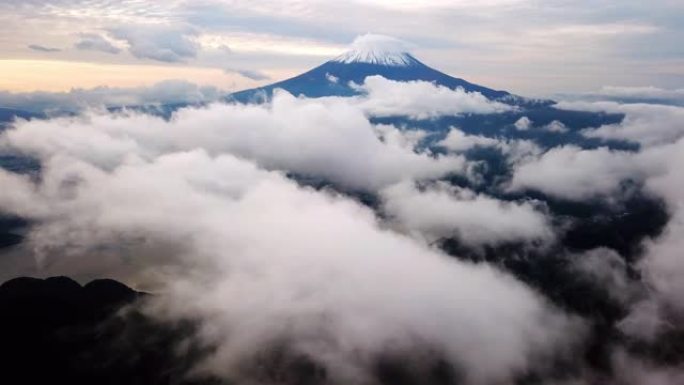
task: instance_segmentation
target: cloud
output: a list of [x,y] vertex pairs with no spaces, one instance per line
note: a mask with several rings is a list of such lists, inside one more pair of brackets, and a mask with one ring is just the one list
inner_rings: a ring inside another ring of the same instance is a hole
[[469,135],[457,128],[452,127],[446,137],[437,144],[439,145],[453,151],[461,152],[469,150],[476,147],[494,147],[499,145],[500,141],[496,139],[486,137],[477,135]]
[[181,80],[166,80],[147,87],[118,88],[112,87],[98,87],[90,89],[73,89],[67,92],[39,92],[16,93],[0,91],[0,105],[5,107],[40,113],[53,113],[78,112],[88,108],[95,108],[125,106],[135,106],[158,105],[181,103],[205,103],[214,101],[226,95],[228,91],[223,91],[213,87],[201,86]]
[[597,93],[598,95],[619,98],[625,100],[631,100],[629,99],[640,100],[646,99],[653,100],[670,100],[675,101],[680,100],[684,100],[684,89],[667,89],[650,86],[644,87],[629,87],[607,86],[603,86]]
[[367,77],[362,84],[355,87],[366,94],[358,99],[359,105],[371,115],[380,117],[387,116],[404,116],[414,119],[427,119],[447,115],[459,115],[469,113],[479,114],[498,113],[512,110],[515,108],[505,104],[489,100],[481,94],[476,92],[467,92],[460,88],[453,90],[446,87],[423,81],[415,81],[401,82],[387,79],[377,75]]
[[649,150],[652,156],[662,157],[665,171],[651,176],[646,182],[647,188],[665,199],[672,217],[665,230],[657,239],[646,241],[647,253],[639,265],[646,282],[653,288],[649,297],[633,306],[631,314],[623,321],[622,329],[630,334],[651,341],[670,330],[681,330],[680,326],[684,317],[684,307],[680,299],[684,296],[684,263],[681,258],[684,247],[684,190],[684,179],[680,167],[684,159],[684,139],[680,139],[678,142]]
[[456,127],[452,127],[446,137],[435,144],[454,152],[464,152],[477,147],[485,147],[494,148],[500,151],[506,158],[507,163],[511,165],[519,164],[526,159],[533,159],[539,157],[543,152],[542,148],[533,141],[524,139],[494,138],[478,135],[467,134]]
[[[60,46],[68,46],[74,33],[117,25],[188,23],[206,34],[223,35],[227,40],[236,35],[263,36],[264,40],[247,42],[247,48],[262,49],[270,53],[256,58],[259,68],[274,67],[273,72],[308,68],[313,58],[298,55],[304,51],[322,58],[335,56],[355,36],[370,31],[377,31],[417,43],[420,56],[430,63],[441,63],[445,72],[456,74],[476,74],[483,79],[495,79],[497,88],[519,90],[538,95],[561,90],[585,90],[600,84],[651,84],[662,87],[683,88],[678,42],[684,30],[672,15],[678,15],[682,8],[675,2],[667,1],[652,5],[629,1],[619,13],[609,5],[594,7],[591,16],[586,13],[587,2],[572,3],[560,2],[532,8],[528,0],[475,2],[465,1],[429,3],[376,1],[366,2],[351,1],[304,3],[293,1],[282,3],[267,1],[256,4],[241,0],[228,3],[176,1],[151,5],[133,1],[117,2],[52,1],[8,2],[0,4],[4,17],[0,35],[12,38],[4,41],[2,48],[7,52],[27,41],[41,41],[44,24],[59,23],[61,33],[50,37]],[[567,62],[580,63],[562,77],[557,76],[557,70]],[[287,51],[277,44],[265,44],[265,39],[290,41]],[[203,66],[217,66],[212,60],[201,57],[195,61]],[[444,34],[455,25],[459,26],[459,34]],[[481,66],[486,62],[498,62],[497,66]],[[324,50],[312,49],[312,41]],[[558,46],[559,37],[566,43],[564,47]],[[499,76],[505,66],[507,76]],[[90,11],[82,12],[85,3]],[[644,72],[645,67],[658,69]],[[127,59],[110,57],[117,61]]]
[[409,52],[411,49],[411,45],[407,42],[394,37],[378,34],[367,33],[356,37],[350,47],[350,51],[367,52],[373,52],[373,51],[382,53],[391,52]]
[[640,296],[640,288],[629,277],[628,264],[620,254],[613,250],[608,248],[596,248],[588,251],[580,255],[574,255],[571,260],[574,271],[578,276],[584,277],[606,291],[611,298],[621,304],[629,304]]
[[61,52],[62,50],[58,48],[48,47],[47,47],[40,45],[34,44],[30,44],[32,45],[28,45],[28,48],[35,51],[44,52],[48,53]]
[[171,63],[178,62],[182,62],[196,57],[200,47],[199,43],[195,39],[198,33],[194,28],[188,27],[179,27],[167,25],[135,25],[133,26],[122,26],[109,30],[110,35],[117,40],[123,40],[127,42],[129,46],[128,50],[134,56],[141,59],[150,59],[158,61]]
[[[377,139],[364,114],[353,106],[333,106],[278,93],[270,106],[216,105],[183,110],[169,121],[142,115],[92,115],[15,123],[15,128],[3,133],[0,142],[41,160],[41,178],[22,177],[0,169],[0,209],[33,220],[27,246],[46,272],[65,270],[83,275],[104,273],[131,282],[157,282],[157,295],[149,298],[148,313],[167,320],[191,319],[200,321],[199,340],[214,350],[198,369],[238,383],[256,381],[265,373],[260,364],[272,352],[284,347],[284,354],[305,358],[324,369],[327,378],[336,383],[369,383],[376,377],[375,366],[381,359],[399,357],[425,373],[438,361],[448,366],[459,381],[470,384],[514,382],[521,373],[544,371],[571,354],[584,335],[583,324],[548,305],[535,291],[489,265],[465,263],[388,229],[370,209],[333,191],[302,188],[278,170],[309,171],[344,182],[364,185],[368,176],[387,183],[441,171],[438,160]],[[491,227],[462,225],[465,234],[514,232],[508,213],[534,221],[536,213],[525,204],[502,204],[484,197],[467,197],[465,192],[429,191],[458,212],[458,200],[472,200],[488,217],[506,213]]]
[[662,365],[646,360],[641,357],[637,357],[622,349],[615,351],[612,358],[612,364],[615,369],[615,374],[617,383],[628,385],[639,385],[643,384],[656,385],[663,385],[680,383],[684,381],[684,371],[674,365]]
[[561,98],[576,101],[591,101],[595,102],[602,101],[613,101],[619,103],[630,103],[674,105],[684,107],[684,88],[674,89],[662,88],[651,86],[636,87],[616,86],[605,86],[596,91],[584,93],[562,95]]
[[629,179],[638,181],[643,180],[645,169],[638,164],[632,153],[611,150],[605,147],[592,150],[586,150],[570,145],[553,148],[537,158],[528,158],[516,166],[509,186],[509,190],[519,191],[528,189],[540,191],[555,197],[572,200],[582,200],[600,196],[607,197],[620,191],[621,183]]
[[429,243],[441,239],[455,237],[465,244],[473,246],[496,245],[508,242],[548,242],[554,237],[550,224],[543,211],[543,206],[534,201],[504,202],[482,194],[477,194],[467,189],[453,187],[441,182],[419,190],[413,183],[406,182],[386,188],[381,194],[384,212],[403,230],[425,238]]
[[236,69],[227,68],[227,69],[223,70],[228,73],[236,73],[246,78],[257,81],[266,80],[272,79],[266,74],[256,70]]
[[517,130],[523,131],[527,130],[531,127],[533,122],[532,122],[528,117],[524,116],[522,117],[516,121],[514,125]]
[[120,48],[112,44],[109,40],[98,34],[81,34],[79,41],[75,44],[75,48],[81,50],[85,50],[98,51],[113,54],[117,54],[122,51]]
[[[21,123],[16,130],[8,132],[7,139],[11,145],[25,151],[30,155],[42,158],[55,151],[75,153],[87,148],[100,150],[91,154],[92,160],[104,166],[127,156],[133,137],[142,140],[148,137],[159,139],[155,145],[147,147],[159,153],[173,149],[187,149],[204,148],[213,153],[229,152],[245,158],[254,160],[264,168],[288,170],[303,175],[317,177],[351,189],[375,190],[404,179],[431,179],[452,173],[457,174],[465,172],[465,159],[457,156],[434,156],[427,152],[418,152],[395,143],[380,140],[368,119],[357,106],[341,102],[329,103],[316,99],[300,99],[279,90],[269,105],[216,104],[203,109],[185,109],[178,111],[169,123],[160,118],[134,114],[128,116],[94,115],[81,118],[66,118],[49,122],[35,121]],[[110,132],[114,137],[107,142],[114,146],[108,151],[100,145],[102,132]],[[96,125],[102,129],[93,132],[92,125]],[[55,123],[62,128],[55,130]]]
[[564,133],[568,132],[568,128],[561,122],[557,120],[555,120],[542,127],[541,129],[551,132],[560,133]]
[[328,73],[326,73],[325,78],[326,76],[326,81],[327,79],[330,83],[334,83],[334,84],[338,83],[339,79],[339,78],[335,76]]
[[400,129],[393,125],[385,124],[375,124],[373,128],[376,134],[381,141],[389,145],[396,146],[412,151],[418,147],[422,142],[430,136],[429,132],[417,129]]
[[410,51],[409,44],[398,39],[388,36],[373,34],[365,34],[355,38],[348,51],[337,57],[333,60],[345,63],[356,62],[372,63],[390,65],[405,65],[411,63],[411,59],[404,54]]
[[594,111],[603,111],[626,114],[622,123],[601,126],[595,129],[586,129],[581,133],[587,137],[594,138],[628,140],[636,142],[646,146],[660,145],[670,143],[684,136],[684,126],[680,123],[684,117],[684,107],[638,103],[632,104],[625,104],[614,102],[562,102],[556,105],[558,108]]

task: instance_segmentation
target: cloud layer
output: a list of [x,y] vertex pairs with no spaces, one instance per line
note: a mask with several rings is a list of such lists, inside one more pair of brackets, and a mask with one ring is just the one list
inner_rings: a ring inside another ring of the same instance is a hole
[[[442,90],[427,82],[403,84],[374,77],[360,86],[367,94],[348,98],[306,99],[277,90],[268,104],[249,105],[217,103],[180,109],[167,119],[127,110],[112,113],[100,110],[43,120],[18,120],[0,135],[2,153],[33,157],[41,168],[22,175],[0,170],[0,211],[30,220],[25,243],[8,252],[10,264],[20,258],[38,274],[69,274],[79,277],[110,276],[158,293],[146,303],[145,311],[163,320],[193,320],[200,326],[194,338],[214,352],[195,370],[238,382],[264,382],[264,364],[303,360],[322,370],[329,382],[378,384],[377,363],[392,361],[421,378],[431,372],[436,361],[446,364],[452,377],[465,384],[507,383],[561,374],[582,383],[597,375],[609,375],[583,361],[597,342],[612,370],[629,367],[628,384],[642,378],[678,379],[682,371],[656,360],[629,344],[662,345],[669,332],[678,331],[683,318],[680,252],[682,227],[682,136],[673,129],[677,114],[661,116],[641,140],[642,148],[629,151],[571,145],[544,148],[531,140],[515,140],[469,134],[453,126],[436,149],[424,148],[431,133],[371,122],[371,117],[413,106],[406,119],[497,110],[476,95]],[[632,213],[621,203],[635,196],[665,202],[671,220],[661,235],[645,240],[643,254],[623,255],[602,245],[577,250],[563,244],[579,216],[557,214],[559,203],[588,210],[589,229],[608,215],[616,222]],[[465,157],[485,147],[500,155],[500,169],[490,186],[480,186],[489,165]],[[642,116],[655,117],[653,106],[615,104],[610,107],[628,114],[616,130],[627,133]],[[581,314],[562,296],[588,293],[581,301],[602,299],[608,304]],[[591,333],[607,331],[620,336],[607,342]],[[487,262],[465,262],[478,250]],[[442,242],[454,240],[463,247],[449,250]],[[419,99],[433,92],[432,104],[420,104]],[[586,103],[585,108],[604,109],[604,104]]]
[[[26,244],[44,271],[69,271],[80,276],[106,274],[134,283],[143,281],[164,293],[152,299],[147,311],[162,319],[198,319],[201,326],[197,339],[216,351],[197,369],[233,381],[255,381],[261,373],[259,363],[263,356],[284,346],[292,357],[305,357],[323,369],[332,382],[367,383],[375,380],[374,364],[387,357],[409,360],[417,374],[429,372],[436,361],[444,362],[457,380],[471,384],[514,381],[522,373],[547,371],[558,359],[569,359],[585,333],[582,323],[554,308],[532,289],[488,264],[475,265],[454,259],[414,238],[390,230],[372,210],[336,192],[302,187],[285,176],[285,171],[321,177],[350,188],[379,189],[407,180],[428,179],[463,170],[463,158],[417,153],[408,140],[381,140],[361,109],[354,102],[347,105],[298,98],[277,92],[270,105],[215,105],[181,110],[170,120],[138,114],[97,114],[17,123],[0,138],[4,147],[35,157],[41,162],[40,178],[0,171],[0,205],[1,210],[35,221]],[[440,185],[421,193],[409,183],[385,189],[386,207],[408,226],[426,234],[458,232],[466,240],[547,237],[544,217],[529,203],[504,203]],[[435,207],[425,207],[425,221],[414,222],[409,210],[440,201],[453,216],[453,222],[439,221]],[[487,218],[497,218],[495,227],[476,222],[473,210],[487,212]],[[513,222],[529,221],[531,229],[520,231]],[[384,135],[402,135],[384,127]]]

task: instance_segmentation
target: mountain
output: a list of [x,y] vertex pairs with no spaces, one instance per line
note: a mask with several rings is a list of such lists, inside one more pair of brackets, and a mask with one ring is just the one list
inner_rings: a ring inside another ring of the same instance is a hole
[[[512,110],[499,113],[446,115],[429,119],[411,120],[403,116],[369,117],[373,123],[387,124],[422,129],[433,134],[426,141],[435,145],[453,127],[458,127],[467,134],[530,140],[546,148],[561,144],[573,144],[585,147],[607,145],[612,148],[631,149],[633,145],[625,142],[611,141],[605,142],[596,138],[588,138],[581,134],[583,129],[618,123],[624,119],[623,115],[598,112],[561,110],[554,107],[554,100],[525,98],[503,90],[498,90],[469,82],[463,79],[451,76],[428,66],[411,54],[405,44],[395,39],[377,35],[364,35],[355,40],[348,51],[298,76],[268,85],[231,94],[225,100],[246,103],[255,103],[267,101],[271,98],[275,89],[283,89],[296,96],[317,97],[337,96],[344,97],[359,95],[364,91],[355,86],[364,83],[366,77],[376,75],[395,81],[425,81],[452,89],[460,88],[468,92],[477,92],[491,100],[515,106]],[[520,119],[529,122],[529,127],[519,128]]]
[[376,75],[395,81],[426,81],[452,89],[461,88],[468,92],[478,92],[489,99],[517,105],[550,105],[551,101],[524,98],[501,90],[497,90],[469,82],[463,79],[450,76],[426,65],[409,53],[402,45],[390,38],[373,35],[364,35],[356,40],[347,52],[311,70],[292,78],[261,87],[242,91],[230,95],[230,99],[242,102],[252,102],[270,98],[274,89],[283,89],[294,95],[310,97],[341,96],[352,96],[360,93],[352,84],[362,84],[366,77]]
[[190,321],[176,324],[165,323],[147,315],[138,307],[149,294],[137,292],[121,283],[110,279],[97,279],[83,286],[68,277],[54,277],[43,279],[20,277],[0,284],[0,369],[4,384],[40,385],[44,384],[99,385],[141,384],[150,385],[206,385],[219,383],[189,374],[201,356],[202,350],[187,342],[195,327]]

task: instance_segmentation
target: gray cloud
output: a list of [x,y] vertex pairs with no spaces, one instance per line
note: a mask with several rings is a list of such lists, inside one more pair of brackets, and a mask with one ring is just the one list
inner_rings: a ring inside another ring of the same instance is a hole
[[134,56],[141,59],[150,59],[163,62],[182,62],[196,57],[201,45],[194,40],[198,33],[194,28],[188,27],[180,27],[169,25],[134,25],[132,26],[122,26],[114,28],[109,31],[113,38],[126,41],[129,46],[129,52]]
[[29,49],[40,52],[45,52],[50,53],[61,52],[62,50],[58,48],[48,47],[40,45],[34,44],[32,44],[27,46]]
[[75,48],[82,50],[86,50],[99,51],[112,54],[118,54],[122,50],[119,48],[112,44],[109,40],[105,39],[102,35],[96,34],[80,34],[80,40],[75,44]]
[[228,68],[224,70],[228,73],[236,73],[246,78],[257,81],[264,80],[268,80],[272,78],[266,74],[256,70],[237,69]]

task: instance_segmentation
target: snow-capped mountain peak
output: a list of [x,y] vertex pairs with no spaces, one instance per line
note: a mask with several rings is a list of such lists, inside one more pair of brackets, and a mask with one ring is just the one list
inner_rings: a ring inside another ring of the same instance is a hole
[[382,35],[370,34],[366,34],[356,38],[348,51],[332,60],[336,62],[347,63],[366,63],[389,66],[409,66],[419,63],[408,51],[408,44],[398,39]]

